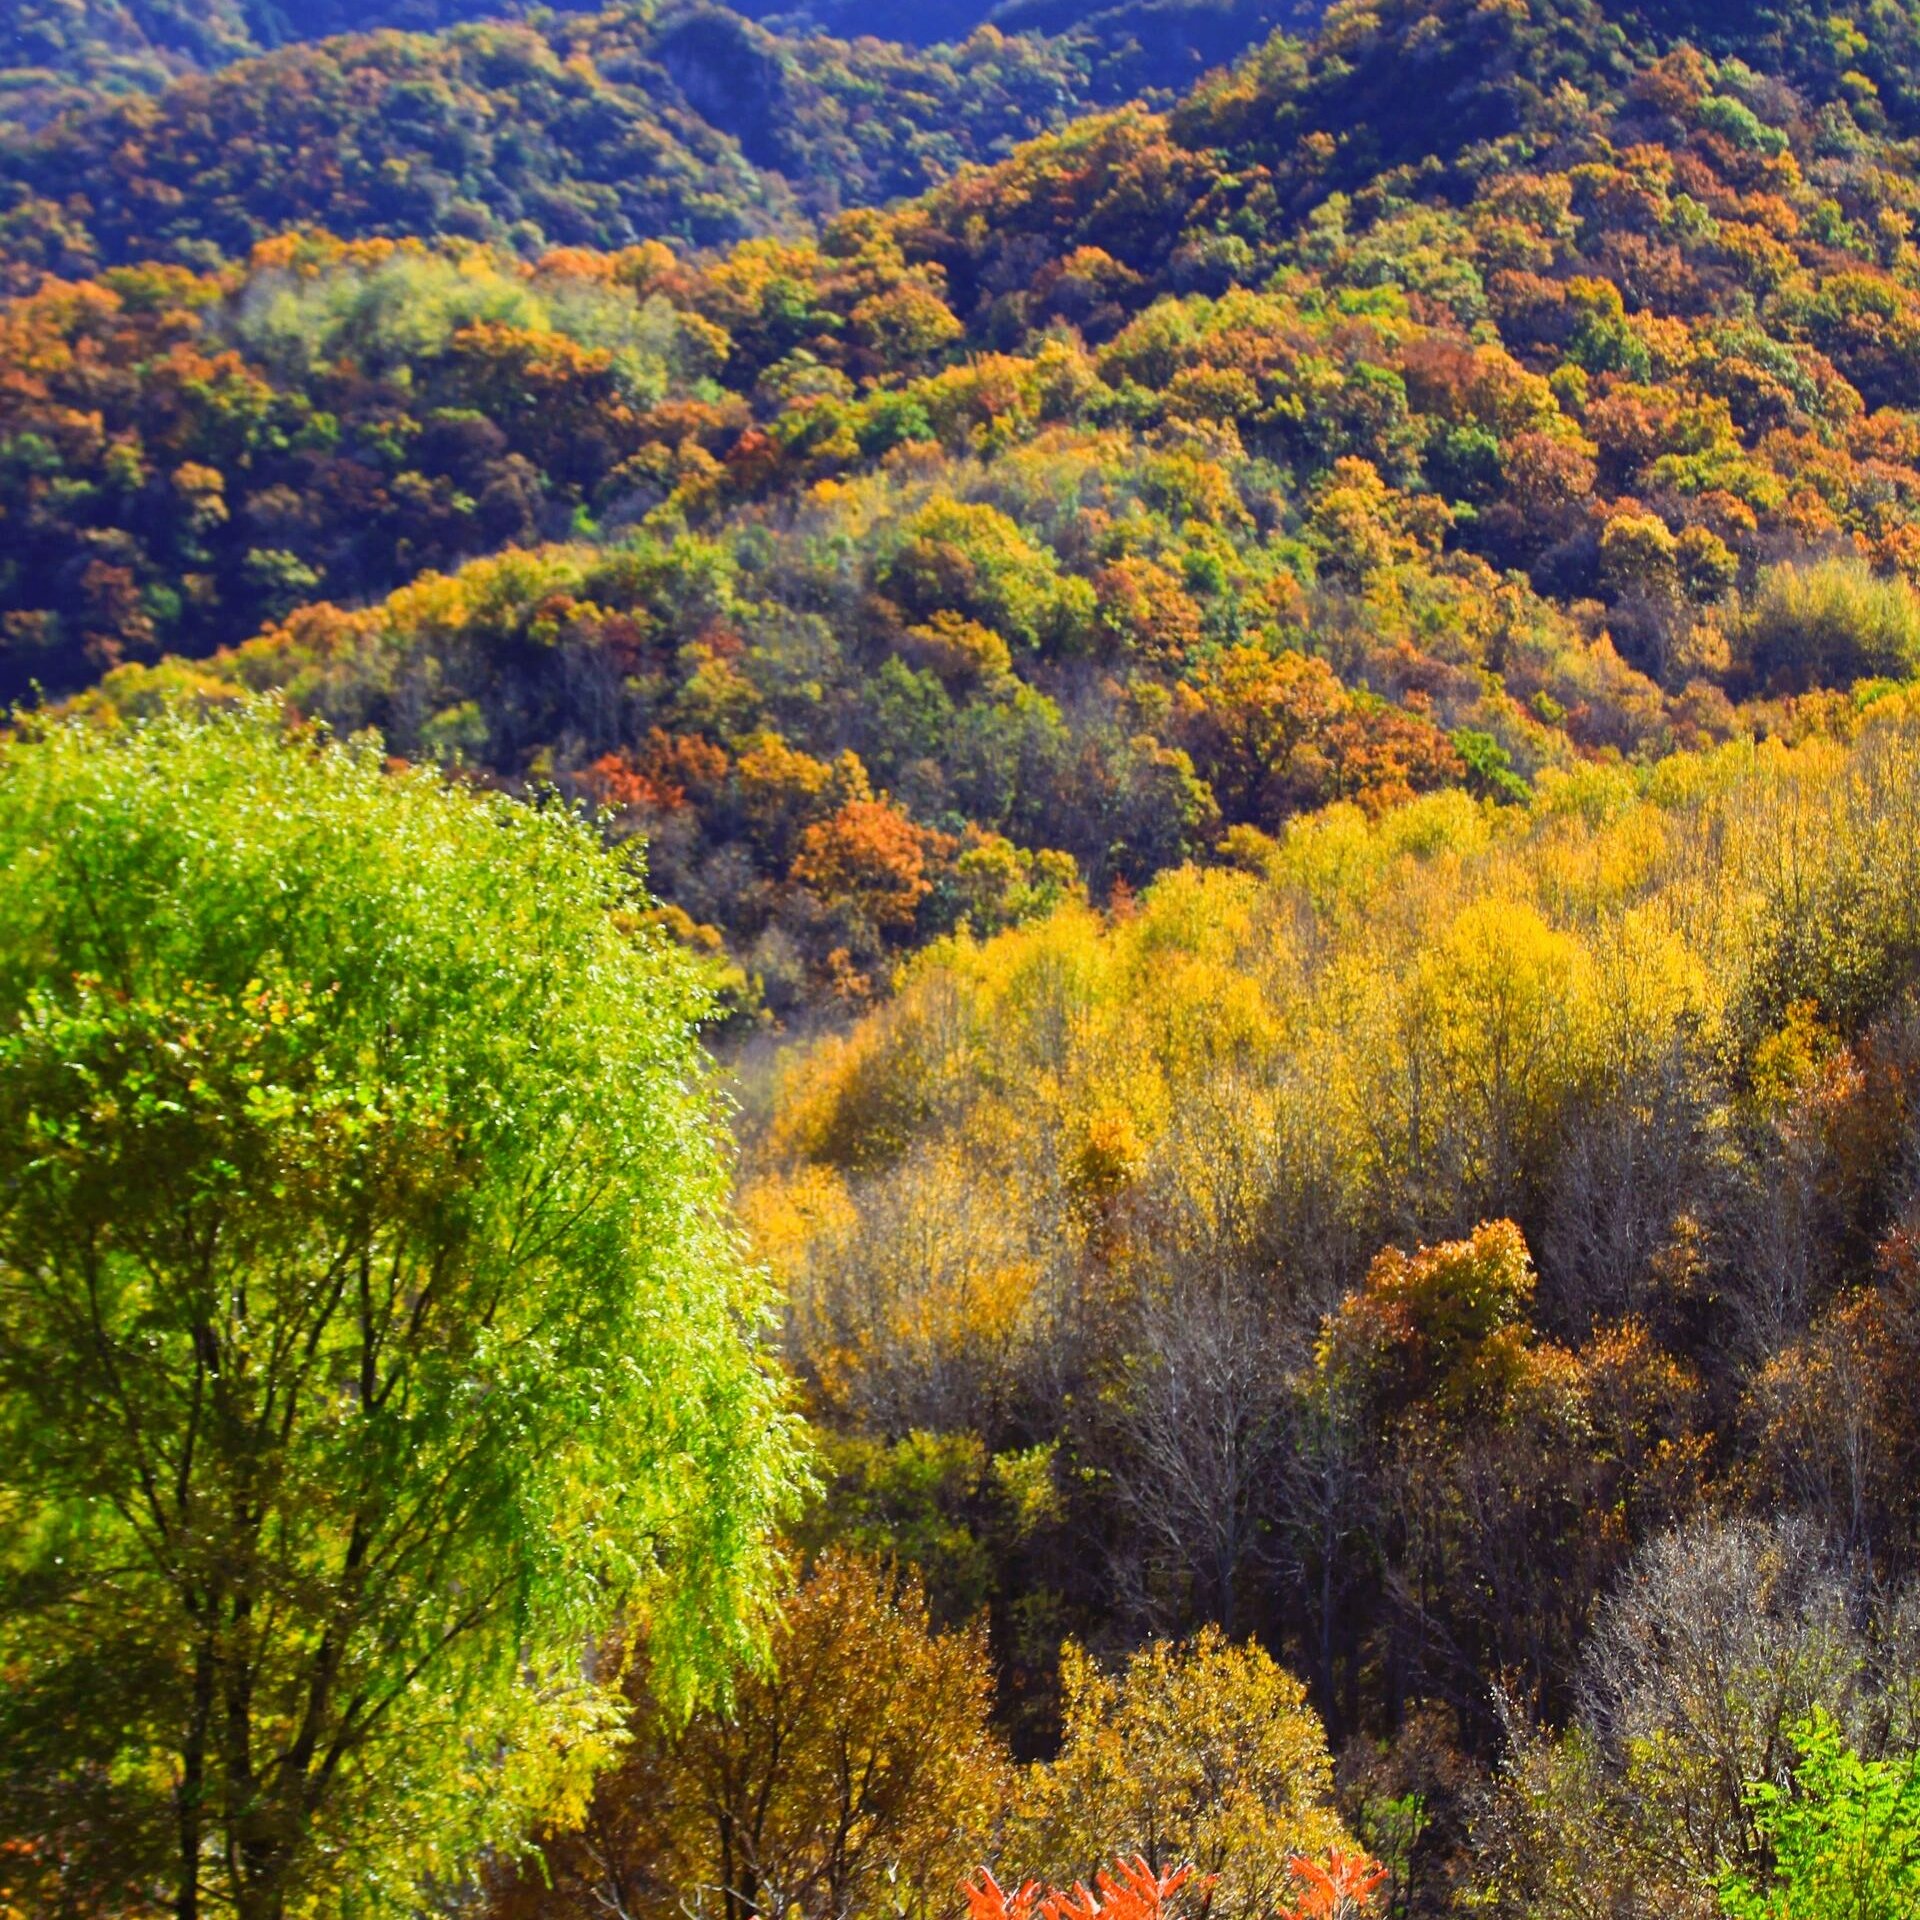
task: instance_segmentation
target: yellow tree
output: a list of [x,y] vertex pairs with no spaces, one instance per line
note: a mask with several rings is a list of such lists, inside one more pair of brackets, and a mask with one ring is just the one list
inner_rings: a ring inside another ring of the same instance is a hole
[[1271,1913],[1286,1893],[1295,1856],[1318,1856],[1347,1843],[1332,1797],[1332,1767],[1322,1726],[1307,1704],[1304,1687],[1255,1644],[1235,1645],[1211,1627],[1187,1643],[1155,1642],[1135,1655],[1120,1675],[1105,1673],[1077,1643],[1063,1649],[1064,1732],[1057,1760],[1028,1769],[1020,1790],[1006,1850],[1007,1859],[1060,1885],[1088,1880],[1116,1854],[1142,1856],[1156,1873],[1186,1862],[1216,1880],[1210,1910],[1228,1919]]

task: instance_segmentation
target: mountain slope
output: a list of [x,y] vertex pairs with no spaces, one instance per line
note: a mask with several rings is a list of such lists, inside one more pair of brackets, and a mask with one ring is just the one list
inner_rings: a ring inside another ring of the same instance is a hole
[[0,31],[0,117],[34,125],[95,95],[153,91],[186,74],[208,71],[294,40],[388,27],[425,31],[469,20],[515,17],[527,10],[515,0],[291,0],[89,0],[14,0],[9,27]]
[[[696,263],[654,245],[522,262],[491,250],[276,240],[237,269],[125,271],[14,303],[2,346],[11,685],[76,686],[114,663],[261,639],[158,684],[288,686],[301,706],[507,780],[560,779],[648,833],[667,898],[722,939],[779,1012],[879,986],[897,954],[956,924],[1019,918],[1082,886],[1099,898],[1197,856],[1239,859],[1301,809],[1342,797],[1372,809],[1445,785],[1515,802],[1544,771],[1764,730],[1796,736],[1847,720],[1855,687],[1920,665],[1920,432],[1904,405],[1920,378],[1920,275],[1904,152],[1872,117],[1690,49],[1636,45],[1577,0],[1538,18],[1468,5],[1344,14],[1314,43],[1278,41],[1161,117],[1135,108],[1079,122],[905,205]],[[1392,116],[1396,59],[1419,71],[1418,109]],[[541,540],[442,581],[422,573]],[[113,681],[114,701],[152,697],[137,672]]]
[[[10,26],[0,32],[0,119],[31,127],[108,97],[162,90],[172,81],[288,46],[389,29],[430,33],[457,25],[553,17],[518,0],[212,0],[202,6],[176,0],[17,0]],[[1126,0],[1117,5],[1083,4],[1081,0],[1022,0],[995,10],[977,0],[952,0],[952,4],[830,6],[810,12],[760,4],[741,8],[789,38],[879,39],[917,47],[966,38],[988,23],[1021,35],[1078,36],[1116,55],[1134,70],[1133,88],[1177,88],[1209,65],[1231,58],[1279,24],[1300,24],[1318,12],[1313,0]],[[558,10],[563,16],[595,9],[578,6]]]
[[[1083,112],[1181,77],[1152,47],[1082,29],[1060,39],[982,32],[958,46],[917,53],[871,40],[779,39],[719,8],[637,5],[519,25],[474,25],[437,36],[382,35],[307,44],[176,83],[155,96],[92,101],[43,131],[0,136],[0,248],[18,285],[44,270],[71,276],[137,258],[209,259],[296,224],[316,224],[347,237],[455,235],[507,239],[528,251],[546,244],[618,245],[669,235],[702,246],[797,225],[799,217],[902,197]],[[1213,14],[1230,52],[1265,32],[1268,0],[1245,0]]]
[[[738,1214],[786,1295],[785,1344],[831,1483],[799,1534],[921,1567],[937,1618],[991,1621],[1000,1714],[1031,1753],[1056,1741],[1063,1637],[1105,1654],[1208,1624],[1257,1639],[1309,1680],[1357,1841],[1391,1855],[1403,1920],[1711,1914],[1730,1861],[1769,1868],[1750,1783],[1786,1780],[1783,1701],[1832,1700],[1842,1739],[1870,1757],[1920,1745],[1920,181],[1913,12],[1552,0],[1353,0],[1164,101],[1073,112],[1160,44],[978,37],[934,52],[774,36],[728,15],[638,11],[289,48],[12,144],[11,298],[0,302],[0,676],[109,728],[172,704],[262,701],[468,781],[579,806],[643,854],[657,905],[626,928],[700,952],[723,995],[742,1129]],[[664,1920],[712,1891],[664,1834],[643,1744],[597,1810]],[[1247,1720],[1196,1694],[1137,1742],[1086,1716],[1101,1770],[1182,1768],[1177,1734],[1234,1744]],[[575,1911],[532,1868],[501,1916]],[[1102,1810],[1073,1872],[1130,1822]]]

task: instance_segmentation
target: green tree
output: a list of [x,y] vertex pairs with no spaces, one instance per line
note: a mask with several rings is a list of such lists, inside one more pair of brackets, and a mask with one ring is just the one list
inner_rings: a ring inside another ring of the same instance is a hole
[[28,727],[0,753],[0,1673],[0,1816],[33,1910],[280,1916],[412,1912],[415,1888],[583,1790],[618,1714],[617,1675],[583,1668],[582,1651],[621,1616],[646,1622],[656,1681],[671,1701],[710,1690],[762,1641],[759,1618],[797,1443],[754,1338],[766,1302],[724,1228],[723,1130],[695,1037],[704,994],[642,918],[639,880],[576,818],[387,771],[375,744],[292,739],[252,709],[104,733],[75,722]]
[[1774,1861],[1765,1886],[1731,1873],[1722,1886],[1722,1903],[1733,1920],[1899,1920],[1920,1910],[1920,1751],[1893,1759],[1867,1760],[1848,1745],[1834,1718],[1817,1708],[1792,1731],[1799,1760],[1790,1789],[1770,1780],[1752,1784],[1747,1796]]

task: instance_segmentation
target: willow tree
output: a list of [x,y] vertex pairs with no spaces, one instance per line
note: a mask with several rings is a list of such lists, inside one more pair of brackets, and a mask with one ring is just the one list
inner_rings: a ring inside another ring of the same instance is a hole
[[691,1700],[754,1647],[795,1440],[757,1341],[766,1302],[726,1230],[724,1132],[696,1038],[705,996],[690,968],[646,929],[638,880],[578,819],[388,769],[374,748],[289,740],[267,715],[169,716],[111,735],[68,723],[29,728],[0,750],[0,1807],[0,1877],[30,1911],[237,1917],[412,1912],[415,1892],[584,1787],[617,1705],[590,1652],[614,1621],[645,1621],[657,1685]]

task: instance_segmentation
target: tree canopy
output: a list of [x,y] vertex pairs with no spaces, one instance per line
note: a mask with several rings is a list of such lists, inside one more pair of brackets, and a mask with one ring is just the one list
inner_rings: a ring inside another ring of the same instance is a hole
[[608,1732],[614,1694],[581,1653],[621,1615],[645,1620],[664,1698],[711,1692],[761,1644],[775,1520],[794,1474],[794,1438],[758,1344],[767,1298],[725,1225],[723,1127],[695,1037],[707,995],[689,964],[643,921],[639,876],[576,817],[389,771],[372,741],[336,746],[250,710],[207,719],[174,713],[111,735],[77,723],[27,724],[0,752],[0,1661],[0,1805],[38,1844],[8,1868],[49,1876],[29,1905],[97,1896],[109,1912],[407,1912],[423,1875],[452,1873],[481,1841],[511,1844],[533,1813],[581,1785]]

